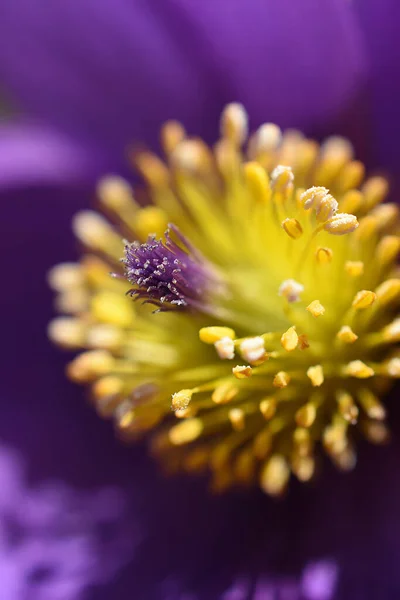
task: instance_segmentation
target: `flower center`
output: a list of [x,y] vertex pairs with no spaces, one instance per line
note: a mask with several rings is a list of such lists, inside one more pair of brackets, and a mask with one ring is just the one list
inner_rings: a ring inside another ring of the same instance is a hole
[[[381,396],[392,379],[400,376],[400,358],[394,346],[400,339],[398,308],[400,289],[396,260],[400,245],[398,207],[381,203],[386,193],[386,181],[376,176],[364,181],[364,166],[353,158],[351,144],[340,138],[331,138],[321,146],[295,132],[282,133],[274,124],[264,124],[248,138],[246,114],[239,104],[227,106],[221,119],[221,138],[212,152],[201,140],[188,138],[179,123],[168,123],[161,132],[167,163],[147,152],[136,157],[136,165],[147,183],[152,204],[141,208],[128,184],[116,177],[102,181],[98,189],[102,206],[113,215],[114,227],[98,214],[88,211],[77,216],[73,228],[87,251],[80,264],[63,264],[50,273],[50,283],[57,292],[59,309],[69,315],[55,320],[50,327],[50,337],[68,348],[85,349],[69,365],[69,375],[76,381],[91,384],[95,407],[102,416],[113,417],[121,434],[131,440],[148,434],[151,449],[168,471],[210,472],[215,492],[237,484],[248,485],[258,481],[267,494],[282,494],[292,473],[303,482],[313,477],[321,445],[339,468],[350,469],[356,464],[353,431],[356,427],[370,441],[381,444],[388,436]],[[143,302],[133,303],[131,296],[154,305],[161,311],[155,314]]]

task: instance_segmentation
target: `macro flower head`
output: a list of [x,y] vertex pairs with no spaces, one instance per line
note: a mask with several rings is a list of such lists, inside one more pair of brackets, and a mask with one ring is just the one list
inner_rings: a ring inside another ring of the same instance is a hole
[[102,214],[87,210],[76,215],[73,229],[85,249],[81,262],[57,265],[49,274],[50,285],[57,291],[57,308],[66,314],[50,323],[49,336],[64,347],[81,351],[67,369],[72,380],[90,385],[94,405],[99,414],[113,419],[121,436],[129,441],[147,437],[151,453],[158,457],[167,472],[210,473],[212,490],[221,491],[233,485],[259,485],[269,495],[279,495],[286,489],[291,473],[303,482],[314,477],[322,447],[340,469],[351,470],[356,462],[355,441],[360,434],[376,444],[388,439],[382,395],[400,373],[400,358],[395,346],[400,337],[398,310],[400,286],[396,263],[400,243],[398,207],[385,202],[387,183],[382,177],[365,177],[363,164],[356,159],[349,141],[332,136],[320,145],[294,130],[283,131],[268,122],[249,135],[248,118],[242,104],[228,104],[221,117],[221,137],[211,149],[201,139],[189,137],[180,123],[168,121],[160,131],[165,159],[146,151],[132,157],[145,183],[149,204],[139,202],[141,193],[118,177],[105,178],[98,187]]

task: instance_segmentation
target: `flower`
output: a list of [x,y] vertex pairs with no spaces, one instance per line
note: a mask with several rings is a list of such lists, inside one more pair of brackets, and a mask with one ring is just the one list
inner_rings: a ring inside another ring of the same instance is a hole
[[[359,444],[362,459],[350,478],[342,478],[326,464],[315,487],[293,485],[284,503],[272,503],[256,491],[216,498],[209,495],[195,479],[160,479],[139,446],[129,448],[115,444],[108,426],[93,416],[76,389],[61,377],[64,359],[52,350],[43,333],[51,308],[43,273],[52,264],[75,257],[75,249],[66,224],[75,210],[87,206],[92,189],[76,189],[76,181],[91,180],[100,172],[121,169],[122,145],[139,139],[154,144],[158,122],[180,116],[192,131],[211,140],[222,103],[240,99],[249,109],[253,128],[266,116],[283,126],[296,126],[311,135],[345,130],[372,168],[389,166],[395,175],[398,150],[398,91],[395,77],[397,58],[396,2],[304,2],[298,9],[290,2],[230,2],[228,15],[224,3],[156,2],[72,2],[32,8],[31,3],[20,0],[4,3],[0,28],[2,94],[35,123],[26,130],[24,122],[14,142],[12,122],[7,137],[0,136],[0,181],[17,189],[2,191],[3,292],[3,352],[1,437],[23,451],[29,465],[29,482],[56,477],[85,490],[112,483],[125,488],[131,481],[130,501],[146,535],[140,551],[133,554],[130,566],[108,585],[87,593],[90,598],[221,599],[229,590],[236,600],[268,594],[297,596],[311,589],[304,566],[317,565],[308,571],[335,583],[332,597],[342,600],[355,595],[389,598],[398,596],[398,418],[395,402],[389,407],[394,442],[378,449]],[[368,51],[368,86],[356,111],[351,104],[353,92],[360,91],[360,58],[364,58]],[[353,8],[363,17],[366,34],[362,41]],[[41,128],[43,121],[55,142],[48,148]],[[335,125],[342,113],[348,116],[346,123]],[[132,502],[136,492],[141,492],[141,504]]]
[[[334,136],[320,146],[297,132],[282,133],[274,124],[264,124],[248,139],[247,116],[241,104],[229,104],[221,116],[221,136],[213,153],[203,142],[186,137],[178,123],[167,123],[162,130],[167,165],[149,152],[135,159],[148,185],[153,207],[139,208],[127,183],[114,178],[100,185],[100,201],[130,238],[149,235],[149,242],[125,241],[124,267],[112,282],[109,273],[122,255],[121,233],[95,211],[78,214],[74,222],[75,232],[88,251],[80,264],[62,264],[50,273],[50,284],[59,293],[58,306],[73,316],[58,318],[49,326],[52,339],[70,348],[88,348],[69,365],[69,375],[77,382],[90,383],[97,411],[113,418],[124,437],[135,439],[155,429],[150,446],[169,469],[178,467],[190,472],[212,471],[212,489],[257,482],[271,496],[283,493],[291,471],[303,482],[315,474],[315,449],[320,443],[339,467],[346,470],[356,465],[352,429],[355,424],[368,440],[378,443],[386,440],[385,411],[379,397],[392,378],[400,377],[400,358],[394,347],[400,336],[398,309],[400,284],[395,265],[400,245],[398,206],[382,203],[388,189],[382,177],[364,178],[364,166],[354,158],[350,142]],[[157,305],[156,315],[145,306],[133,306],[130,296]],[[155,239],[160,223],[173,221],[163,238]]]

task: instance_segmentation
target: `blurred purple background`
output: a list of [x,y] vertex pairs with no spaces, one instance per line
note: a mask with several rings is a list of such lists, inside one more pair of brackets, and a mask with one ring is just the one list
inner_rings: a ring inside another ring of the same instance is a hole
[[257,492],[210,498],[202,481],[162,478],[142,447],[126,448],[115,440],[111,425],[100,421],[86,403],[84,392],[67,381],[63,371],[68,357],[53,348],[46,339],[46,326],[52,315],[52,297],[44,276],[52,264],[78,257],[70,226],[72,214],[93,203],[95,178],[106,172],[128,173],[125,157],[126,145],[139,141],[156,147],[159,125],[168,118],[179,118],[190,132],[214,140],[220,111],[227,101],[242,101],[249,112],[252,128],[267,120],[319,137],[334,132],[348,135],[369,167],[386,171],[398,190],[398,141],[400,137],[399,29],[400,6],[396,0],[218,0],[212,2],[188,0],[3,0],[0,23],[0,89],[4,107],[0,135],[1,258],[3,314],[0,441],[0,600],[218,600],[359,600],[400,598],[400,516],[400,422],[394,396],[390,405],[394,440],[387,448],[361,447],[357,471],[344,477],[327,465],[322,477],[309,487],[294,484],[285,501],[276,503]]

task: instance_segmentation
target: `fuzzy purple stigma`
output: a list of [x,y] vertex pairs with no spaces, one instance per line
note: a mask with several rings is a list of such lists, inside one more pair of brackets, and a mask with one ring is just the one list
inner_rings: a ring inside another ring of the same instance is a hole
[[204,302],[213,285],[218,286],[219,282],[212,268],[175,225],[170,224],[163,240],[156,240],[154,236],[149,236],[148,242],[141,244],[136,241],[125,244],[125,257],[122,261],[125,265],[125,275],[127,279],[134,287],[129,291],[130,295],[156,305],[162,310],[183,309],[191,307],[203,310]]

